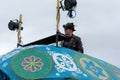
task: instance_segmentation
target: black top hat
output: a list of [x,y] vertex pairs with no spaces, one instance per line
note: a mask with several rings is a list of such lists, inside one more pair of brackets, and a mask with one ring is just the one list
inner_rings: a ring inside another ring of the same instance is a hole
[[71,30],[75,31],[74,26],[74,24],[72,23],[68,23],[65,25],[63,25],[63,28],[67,30],[67,29],[71,29]]

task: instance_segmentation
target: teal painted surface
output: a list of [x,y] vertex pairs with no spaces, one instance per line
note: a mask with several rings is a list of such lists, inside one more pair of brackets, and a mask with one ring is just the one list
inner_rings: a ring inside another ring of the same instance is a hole
[[0,57],[0,80],[10,80],[8,79],[15,80],[33,80],[37,79],[48,80],[83,80],[81,79],[88,80],[120,80],[120,69],[115,66],[112,65],[96,58],[89,56],[85,54],[82,54],[73,50],[72,50],[65,48],[52,46],[44,45],[34,45],[36,46],[31,46],[18,48]]

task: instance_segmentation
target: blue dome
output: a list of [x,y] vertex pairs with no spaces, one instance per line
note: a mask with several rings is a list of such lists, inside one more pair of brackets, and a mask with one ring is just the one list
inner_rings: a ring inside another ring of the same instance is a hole
[[0,80],[34,80],[38,79],[45,80],[83,80],[120,80],[120,69],[108,63],[93,57],[89,56],[85,54],[82,54],[73,50],[67,49],[67,48],[44,45],[35,45],[33,46],[23,47],[15,49],[12,51],[0,57]]

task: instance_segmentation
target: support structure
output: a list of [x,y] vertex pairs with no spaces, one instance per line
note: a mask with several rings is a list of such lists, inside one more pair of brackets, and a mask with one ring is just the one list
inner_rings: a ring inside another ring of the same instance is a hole
[[19,33],[17,34],[18,38],[17,47],[19,47],[21,45],[22,41],[21,42],[22,37],[21,36],[21,32],[22,20],[22,14],[20,14],[19,19],[19,26],[17,32]]
[[59,30],[60,24],[59,26],[60,20],[60,0],[57,0],[57,4],[56,11],[57,9],[56,20],[56,46],[58,46],[58,40]]

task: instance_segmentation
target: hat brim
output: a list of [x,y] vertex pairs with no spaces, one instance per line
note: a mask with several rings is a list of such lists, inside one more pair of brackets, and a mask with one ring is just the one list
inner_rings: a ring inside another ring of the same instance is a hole
[[68,27],[65,25],[63,25],[63,27],[65,30],[70,29],[74,31],[77,31],[73,28]]

